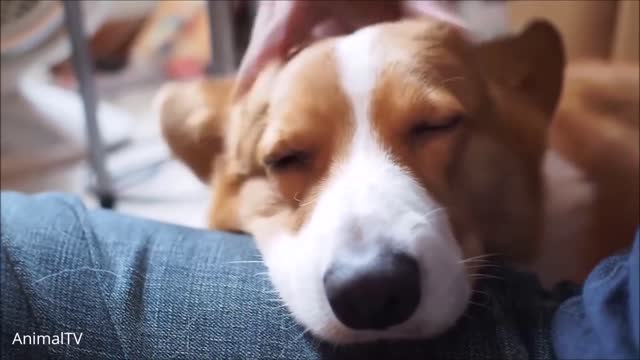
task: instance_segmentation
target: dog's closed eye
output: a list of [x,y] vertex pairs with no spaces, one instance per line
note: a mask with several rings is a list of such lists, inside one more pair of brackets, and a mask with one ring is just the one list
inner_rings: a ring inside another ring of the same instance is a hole
[[291,169],[304,167],[307,163],[310,157],[309,153],[304,151],[296,150],[288,150],[288,151],[276,153],[268,156],[264,158],[263,164],[268,170],[277,172]]
[[430,121],[422,120],[418,122],[410,129],[409,134],[413,139],[420,139],[426,136],[433,135],[446,132],[452,130],[462,123],[463,119],[463,114],[458,114],[447,117],[441,121]]

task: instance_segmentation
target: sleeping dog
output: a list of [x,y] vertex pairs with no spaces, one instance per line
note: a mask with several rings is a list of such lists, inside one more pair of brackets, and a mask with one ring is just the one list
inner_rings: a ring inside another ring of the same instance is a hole
[[[253,234],[275,288],[297,320],[320,338],[337,343],[434,336],[450,328],[465,311],[487,254],[500,253],[524,264],[539,263],[541,244],[549,243],[544,218],[548,214],[547,187],[560,182],[544,172],[549,161],[572,181],[584,181],[585,173],[561,153],[547,146],[549,126],[561,94],[565,61],[560,36],[548,23],[536,22],[517,35],[480,44],[473,43],[458,29],[445,23],[424,19],[378,24],[346,36],[327,39],[308,46],[285,61],[271,63],[261,73],[249,92],[241,98],[233,98],[234,78],[212,79],[164,86],[156,100],[164,135],[175,156],[188,165],[201,180],[211,185],[210,228]],[[593,190],[589,186],[562,204],[589,203]]]

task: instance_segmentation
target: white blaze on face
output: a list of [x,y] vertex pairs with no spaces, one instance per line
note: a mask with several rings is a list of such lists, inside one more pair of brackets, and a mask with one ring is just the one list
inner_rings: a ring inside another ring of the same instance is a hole
[[[310,216],[297,234],[282,235],[274,239],[264,254],[274,284],[296,318],[318,336],[337,342],[365,341],[381,338],[423,337],[433,335],[447,329],[464,312],[471,290],[462,262],[462,254],[451,232],[445,211],[413,177],[407,168],[397,163],[380,142],[373,127],[370,111],[373,91],[379,74],[385,65],[383,50],[378,44],[378,31],[369,27],[338,41],[335,48],[335,56],[341,85],[352,107],[352,118],[344,121],[354,121],[354,134],[343,159],[333,164],[328,177],[322,186]],[[421,274],[421,300],[414,314],[404,323],[379,331],[359,331],[348,329],[335,318],[325,294],[322,279],[325,272],[335,258],[353,257],[353,263],[376,252],[392,250],[405,253],[417,259]]]

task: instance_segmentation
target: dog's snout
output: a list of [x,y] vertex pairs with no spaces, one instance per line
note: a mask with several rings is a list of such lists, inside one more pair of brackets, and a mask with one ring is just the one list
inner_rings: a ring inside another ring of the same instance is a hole
[[345,325],[353,329],[384,329],[405,322],[413,313],[420,302],[420,273],[417,261],[406,254],[388,252],[374,257],[365,263],[356,263],[336,260],[323,276],[325,291],[331,307],[337,318]]

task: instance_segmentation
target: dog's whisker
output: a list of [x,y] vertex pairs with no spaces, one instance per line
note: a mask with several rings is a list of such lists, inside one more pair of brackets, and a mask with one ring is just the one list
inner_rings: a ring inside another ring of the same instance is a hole
[[428,211],[427,213],[423,215],[425,220],[432,226],[431,219],[432,219],[440,213],[442,212],[446,212],[448,210],[444,207],[439,207]]
[[485,263],[487,264],[479,264],[475,265],[465,266],[465,268],[469,269],[473,269],[492,268],[501,268],[502,266],[490,263]]
[[485,274],[473,274],[469,275],[470,278],[483,279],[489,279],[504,280],[504,278],[503,277]]
[[298,201],[299,207],[305,207],[309,205],[310,205],[316,201],[316,196],[311,196],[307,202],[303,202],[302,200],[298,198],[298,194],[300,193],[296,193],[293,198],[297,203]]
[[288,311],[286,312],[284,312],[283,315],[279,316],[278,319],[281,323],[282,324],[286,324],[291,322],[295,322],[295,320]]
[[482,266],[492,264],[492,262],[488,260],[475,260],[471,261],[462,261],[458,263],[466,267],[469,266]]
[[481,290],[474,289],[471,291],[475,293],[479,293],[487,295],[490,294],[486,292]]
[[492,260],[482,259],[472,259],[468,260],[460,261],[460,263],[490,263],[491,261]]
[[263,264],[264,262],[261,260],[243,260],[241,261],[231,261],[226,263],[229,264],[246,264],[259,263]]
[[287,305],[285,304],[281,304],[276,306],[271,307],[272,310],[278,310],[282,309],[287,308]]
[[493,256],[500,255],[500,253],[486,253],[484,254],[483,254],[468,258],[464,259],[467,260],[480,259]]
[[[310,329],[306,328],[308,329],[303,330],[300,334],[295,337],[289,342],[287,344],[282,350],[278,357],[278,359],[282,358],[286,350],[287,349],[288,349],[290,344],[295,342],[301,339]],[[286,329],[289,330],[291,329]]]
[[468,276],[472,277],[476,277],[480,278],[482,277],[500,279],[504,279],[502,276],[489,274],[478,273],[476,274],[472,274]]
[[318,196],[317,195],[315,196],[310,197],[308,201],[300,204],[300,207],[305,207],[310,205],[316,202]]
[[267,302],[274,302],[283,303],[283,300],[278,298],[272,298],[270,299],[266,299]]
[[462,260],[461,263],[466,263],[466,262],[483,260],[487,261],[486,258],[496,256],[502,255],[499,253],[488,253],[486,254],[480,255],[473,257],[472,257],[465,259]]
[[425,214],[425,216],[429,216],[442,211],[446,211],[447,209],[444,207],[440,207],[433,209],[429,211]]
[[490,297],[491,295],[488,293],[483,291],[477,290],[472,290],[472,293],[475,293],[480,294],[484,296]]
[[295,322],[293,322],[290,326],[285,329],[287,331],[288,331],[298,326],[300,326]]
[[447,83],[455,81],[464,81],[465,79],[465,77],[461,76],[455,76],[451,77],[441,81],[440,83],[440,87],[441,86]]
[[477,306],[478,306],[487,310],[490,311],[492,310],[488,305],[476,302],[470,301],[469,300],[469,304],[471,304]]
[[472,321],[474,321],[473,317],[472,317],[467,313],[466,312],[462,314],[464,317]]
[[313,198],[311,199],[307,202],[306,203],[302,203],[301,202],[300,207],[305,207],[309,205],[310,205],[315,202],[316,199]]

